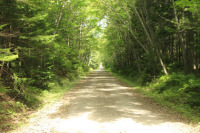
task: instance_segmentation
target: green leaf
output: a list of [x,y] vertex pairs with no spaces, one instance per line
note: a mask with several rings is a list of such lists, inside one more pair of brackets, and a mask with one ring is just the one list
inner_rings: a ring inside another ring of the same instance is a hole
[[10,48],[6,48],[8,49],[0,49],[0,61],[4,61],[9,62],[17,59],[18,57],[19,56],[10,52]]
[[4,25],[0,25],[0,30],[4,29],[2,28],[4,27],[8,25],[9,24],[2,24]]
[[18,57],[18,55],[7,55],[9,56],[5,55],[0,55],[0,61],[4,61],[9,62],[17,59]]

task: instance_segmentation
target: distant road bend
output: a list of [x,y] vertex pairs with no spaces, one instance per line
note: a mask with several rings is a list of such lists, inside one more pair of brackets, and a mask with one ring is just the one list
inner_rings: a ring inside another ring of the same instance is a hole
[[57,102],[52,106],[47,107],[38,112],[36,117],[30,118],[30,123],[26,126],[14,131],[16,133],[196,133],[200,133],[198,129],[187,124],[178,119],[176,115],[168,113],[168,112],[160,107],[155,103],[142,96],[129,87],[125,85],[110,74],[102,69],[99,70],[92,73],[75,86],[75,88],[67,92],[65,96],[61,101]]

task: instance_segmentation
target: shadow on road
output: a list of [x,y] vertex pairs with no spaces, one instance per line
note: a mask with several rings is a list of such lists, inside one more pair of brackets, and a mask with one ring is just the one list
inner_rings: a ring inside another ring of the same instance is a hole
[[178,119],[176,115],[170,114],[151,100],[142,96],[128,87],[115,78],[105,71],[96,71],[87,77],[82,80],[82,82],[77,85],[74,92],[77,96],[72,102],[71,106],[66,106],[64,105],[60,107],[58,113],[51,114],[49,117],[52,119],[57,119],[58,117],[63,120],[65,124],[75,122],[77,125],[82,124],[82,125],[87,124],[88,128],[92,126],[95,126],[99,128],[111,127],[114,128],[120,126],[129,126],[129,128],[136,126],[142,125],[143,128],[156,126],[168,124],[165,126],[169,127],[171,123],[176,123],[175,127],[177,126],[181,126],[185,123],[180,123],[180,119]]

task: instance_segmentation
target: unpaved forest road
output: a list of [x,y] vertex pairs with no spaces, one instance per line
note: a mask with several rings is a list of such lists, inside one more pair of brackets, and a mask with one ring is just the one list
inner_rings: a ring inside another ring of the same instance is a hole
[[176,115],[169,114],[155,103],[142,96],[119,81],[115,77],[111,76],[108,72],[101,70],[103,71],[96,71],[91,74],[75,86],[75,88],[69,91],[62,100],[56,103],[52,106],[46,108],[38,112],[39,115],[29,120],[31,122],[27,126],[14,131],[16,133],[199,133],[198,127],[193,127],[186,124],[180,121]]

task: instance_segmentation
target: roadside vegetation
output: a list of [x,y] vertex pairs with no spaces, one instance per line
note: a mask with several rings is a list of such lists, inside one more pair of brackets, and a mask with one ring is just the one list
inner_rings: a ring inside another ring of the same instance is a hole
[[72,88],[77,81],[79,81],[80,78],[78,76],[75,80],[71,81],[65,78],[59,79],[60,80],[59,82],[55,81],[53,83],[52,87],[49,88],[49,90],[46,90],[34,92],[29,92],[29,101],[27,102],[24,101],[27,99],[23,98],[19,99],[15,99],[11,97],[7,94],[1,93],[0,98],[1,102],[0,103],[0,131],[3,132],[17,128],[19,126],[24,124],[31,114],[43,107],[48,105],[48,106],[56,101],[60,100],[68,90]]

